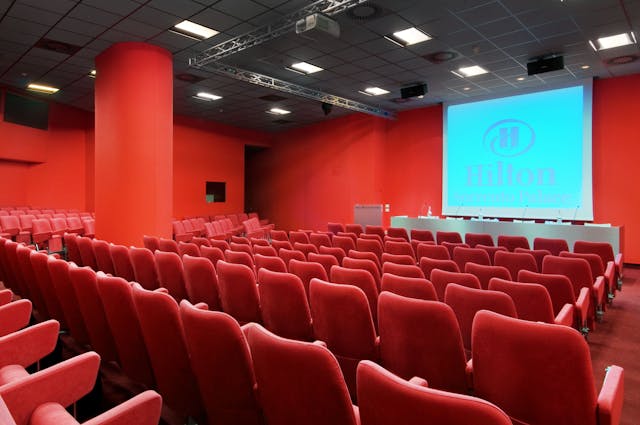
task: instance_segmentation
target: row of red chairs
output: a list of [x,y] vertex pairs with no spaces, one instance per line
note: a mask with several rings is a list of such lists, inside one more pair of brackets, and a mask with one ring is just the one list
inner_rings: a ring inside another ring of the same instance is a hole
[[11,239],[18,242],[33,243],[39,247],[53,251],[62,251],[62,242],[60,238],[64,233],[71,233],[85,235],[93,237],[95,233],[95,219],[89,215],[81,217],[77,215],[65,217],[46,218],[28,214],[22,215],[10,215],[0,216],[0,236]]
[[14,207],[6,206],[4,207],[0,207],[0,216],[5,215],[21,215],[25,214],[38,215],[42,214],[50,216],[46,218],[65,216],[89,216],[93,217],[93,213],[76,209],[33,208],[24,206],[16,206]]

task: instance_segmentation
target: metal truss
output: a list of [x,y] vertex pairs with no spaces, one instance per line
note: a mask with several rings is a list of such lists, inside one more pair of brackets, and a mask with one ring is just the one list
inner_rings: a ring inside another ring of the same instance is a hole
[[363,103],[302,86],[265,75],[227,65],[217,62],[213,62],[201,68],[212,72],[239,80],[299,96],[338,106],[347,109],[365,113],[389,119],[395,119],[394,113],[381,108],[368,105]]
[[205,50],[196,56],[189,59],[189,65],[196,67],[200,67],[209,63],[217,61],[225,57],[258,45],[270,40],[281,36],[289,32],[294,28],[297,21],[315,13],[321,13],[331,16],[342,12],[367,1],[368,0],[319,0],[297,11],[287,15],[272,23],[258,28],[254,30],[211,47]]

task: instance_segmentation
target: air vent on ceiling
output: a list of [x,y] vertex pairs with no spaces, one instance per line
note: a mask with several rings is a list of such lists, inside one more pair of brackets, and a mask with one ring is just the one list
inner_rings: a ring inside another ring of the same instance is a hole
[[347,10],[346,15],[350,18],[357,21],[367,21],[379,18],[388,15],[390,11],[372,2],[369,1],[362,4],[353,7]]
[[417,99],[415,98],[395,98],[391,99],[391,101],[397,104],[403,104],[415,101]]
[[60,53],[69,55],[73,55],[78,52],[81,48],[81,46],[78,46],[67,43],[46,38],[42,38],[33,46],[35,47]]
[[284,119],[279,119],[277,120],[273,120],[272,122],[277,124],[281,124],[281,125],[293,123],[293,121]]
[[430,62],[436,64],[440,64],[449,61],[458,57],[458,53],[451,51],[440,51],[429,54],[422,56]]
[[622,55],[624,56],[615,57],[607,60],[606,63],[610,65],[621,65],[631,63],[637,60],[639,56],[633,55]]
[[182,81],[192,83],[196,83],[204,80],[206,78],[204,77],[196,76],[196,75],[188,73],[181,73],[175,75],[175,78]]
[[269,95],[267,95],[259,97],[259,99],[266,100],[264,101],[277,102],[282,101],[288,99],[285,97],[273,94]]

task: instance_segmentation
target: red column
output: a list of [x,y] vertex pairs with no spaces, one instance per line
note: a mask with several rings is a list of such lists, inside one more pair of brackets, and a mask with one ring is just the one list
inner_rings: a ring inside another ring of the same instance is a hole
[[170,238],[173,197],[172,156],[173,126],[172,57],[167,50],[146,43],[129,42],[115,44],[96,57],[95,104],[95,191],[96,237],[112,242],[129,245],[142,246],[142,236],[146,234]]

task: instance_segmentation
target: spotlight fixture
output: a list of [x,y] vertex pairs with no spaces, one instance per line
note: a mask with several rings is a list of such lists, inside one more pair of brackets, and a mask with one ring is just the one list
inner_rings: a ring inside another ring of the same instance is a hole
[[411,27],[404,30],[398,31],[388,35],[383,36],[388,40],[402,47],[404,47],[420,43],[432,39],[431,36],[414,27]]
[[97,72],[95,69],[91,71],[90,72],[88,75],[90,78],[95,78],[97,74]]
[[291,111],[275,107],[266,112],[275,115],[286,115],[291,113]]
[[48,94],[53,94],[59,91],[59,88],[54,87],[35,83],[30,83],[27,87],[28,90],[41,93]]
[[184,20],[173,27],[170,31],[196,40],[201,41],[209,38],[219,33],[219,32],[210,28],[201,25],[191,21]]

